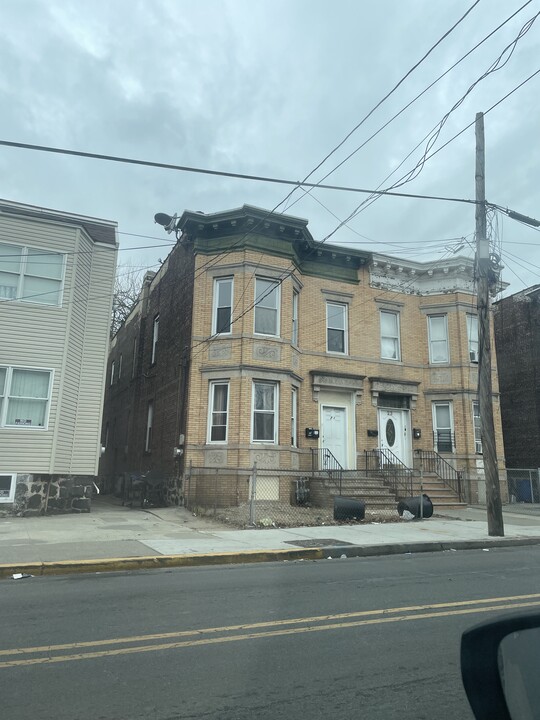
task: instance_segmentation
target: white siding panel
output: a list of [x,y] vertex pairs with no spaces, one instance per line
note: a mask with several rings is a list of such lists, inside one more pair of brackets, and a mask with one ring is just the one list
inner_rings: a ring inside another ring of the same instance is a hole
[[[0,302],[0,325],[2,336],[7,340],[0,343],[0,364],[51,369],[54,375],[47,430],[13,429],[0,429],[0,455],[3,465],[19,472],[51,472],[51,459],[55,429],[58,416],[58,401],[60,385],[64,369],[63,364],[65,341],[67,333],[68,309],[72,283],[73,255],[67,254],[64,282],[65,289],[61,308],[25,302]],[[25,219],[17,220],[3,216],[0,219],[0,241],[44,249],[71,253],[75,247],[76,229],[37,221],[29,222]]]
[[47,430],[15,429],[0,429],[0,457],[4,466],[19,472],[42,472],[96,474],[97,467],[110,318],[116,259],[116,248],[102,245],[95,245],[81,229],[43,221],[0,216],[0,241],[67,253],[62,307],[53,307],[25,302],[0,302],[0,334],[6,341],[0,342],[0,364],[47,368],[55,371]]
[[73,453],[71,469],[73,473],[97,474],[99,457],[101,426],[106,368],[108,354],[110,321],[116,262],[116,249],[99,247],[93,254],[90,276],[90,289],[84,326],[84,340],[81,370],[81,381],[79,389]]

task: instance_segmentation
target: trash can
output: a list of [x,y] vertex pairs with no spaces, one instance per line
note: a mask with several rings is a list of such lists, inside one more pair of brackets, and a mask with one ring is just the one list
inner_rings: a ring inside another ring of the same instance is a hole
[[516,482],[516,490],[517,502],[526,503],[533,503],[531,483],[529,479],[518,479]]
[[334,520],[363,520],[365,517],[365,501],[357,498],[339,496],[335,496],[334,499]]
[[[420,499],[418,495],[413,497],[405,498],[398,503],[397,508],[398,514],[402,516],[405,510],[409,512],[416,518],[421,518],[420,505]],[[422,494],[422,518],[430,518],[433,514],[433,504],[430,499],[426,494]]]

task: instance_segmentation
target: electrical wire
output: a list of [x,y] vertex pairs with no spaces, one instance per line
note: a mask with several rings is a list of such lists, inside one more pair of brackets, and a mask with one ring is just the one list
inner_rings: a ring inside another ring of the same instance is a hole
[[[478,43],[432,82],[396,113],[384,124],[361,144],[356,148],[328,173],[321,180],[325,180],[364,147],[418,100],[435,85],[463,61],[484,43],[509,22],[527,6],[533,1],[529,0],[487,35]],[[313,191],[310,189],[288,206],[290,208],[306,195],[312,195]],[[351,133],[344,139],[346,140],[353,133]],[[320,168],[321,163],[316,169]],[[357,125],[355,129],[361,126]],[[329,154],[326,159],[330,156]]]

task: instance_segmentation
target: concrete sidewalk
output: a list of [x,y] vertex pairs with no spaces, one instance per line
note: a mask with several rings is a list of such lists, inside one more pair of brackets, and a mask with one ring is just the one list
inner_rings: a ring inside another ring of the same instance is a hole
[[[325,526],[278,529],[229,529],[208,519],[196,517],[184,508],[168,508],[147,510],[124,508],[114,498],[98,498],[90,514],[22,518],[12,517],[0,519],[0,564],[4,565],[3,576],[27,563],[56,563],[70,560],[70,568],[78,561],[136,558],[162,558],[181,555],[198,556],[200,565],[205,561],[203,556],[212,556],[211,562],[217,562],[216,555],[226,554],[229,562],[235,562],[235,554],[246,554],[250,558],[257,557],[252,553],[263,552],[264,559],[285,557],[284,552],[295,550],[291,557],[300,556],[303,548],[351,548],[346,554],[386,554],[398,552],[475,547],[488,547],[500,544],[500,539],[488,538],[485,508],[470,507],[462,510],[446,511],[444,517],[436,514],[429,520],[392,523]],[[505,544],[526,544],[540,542],[540,506],[506,506],[505,511]],[[305,553],[306,557],[317,557],[321,555]],[[268,556],[270,550],[277,554]],[[188,564],[197,564],[195,559]]]

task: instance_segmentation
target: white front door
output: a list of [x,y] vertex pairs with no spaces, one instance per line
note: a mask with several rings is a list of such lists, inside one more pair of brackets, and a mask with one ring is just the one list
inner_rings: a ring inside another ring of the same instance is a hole
[[347,425],[346,408],[342,407],[327,406],[323,406],[322,411],[322,430],[321,447],[329,449],[343,468],[348,468]]
[[408,411],[400,409],[379,408],[379,447],[383,450],[388,450],[392,453],[406,466],[410,468],[410,441],[408,429]]

